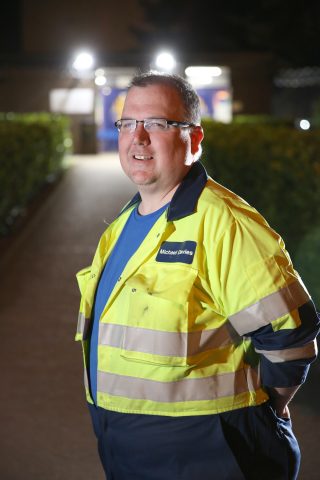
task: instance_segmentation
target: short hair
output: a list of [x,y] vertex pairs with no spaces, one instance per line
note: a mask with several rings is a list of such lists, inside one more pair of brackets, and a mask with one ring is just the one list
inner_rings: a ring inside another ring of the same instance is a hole
[[188,81],[179,75],[159,72],[151,70],[137,75],[133,77],[129,85],[129,89],[132,87],[144,87],[150,85],[166,85],[175,89],[179,94],[183,104],[185,113],[187,117],[186,120],[198,125],[199,125],[201,121],[200,100],[195,90]]

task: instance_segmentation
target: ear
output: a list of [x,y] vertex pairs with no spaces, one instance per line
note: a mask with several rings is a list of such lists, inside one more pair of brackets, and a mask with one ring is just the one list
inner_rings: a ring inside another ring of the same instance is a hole
[[201,126],[197,126],[192,128],[190,133],[191,141],[191,153],[194,155],[199,151],[201,142],[202,142],[204,135],[204,134],[203,130]]

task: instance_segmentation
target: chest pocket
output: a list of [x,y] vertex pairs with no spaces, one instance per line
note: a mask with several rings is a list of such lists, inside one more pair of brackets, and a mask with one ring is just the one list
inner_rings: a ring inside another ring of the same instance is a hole
[[146,265],[127,281],[123,292],[127,299],[127,321],[124,327],[121,349],[121,355],[126,358],[134,360],[163,365],[187,365],[188,335],[190,320],[190,306],[189,302],[191,293],[198,271],[185,265],[176,264],[160,264],[155,261]]

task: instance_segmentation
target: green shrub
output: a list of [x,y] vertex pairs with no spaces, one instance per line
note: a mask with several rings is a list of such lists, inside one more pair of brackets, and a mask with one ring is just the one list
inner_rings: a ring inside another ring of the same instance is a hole
[[[307,270],[303,258],[303,245],[315,246],[315,238],[320,239],[320,141],[319,132],[315,131],[306,132],[283,126],[278,127],[260,124],[234,124],[226,125],[208,121],[203,122],[205,135],[202,161],[212,177],[244,198],[262,213],[272,227],[282,235],[289,251],[295,262],[297,269]],[[306,282],[320,305],[320,287],[318,278],[306,278],[312,274],[305,271]],[[318,251],[306,252],[309,264],[311,255],[319,272],[320,262]]]
[[7,232],[15,217],[27,204],[30,200],[42,187],[46,182],[51,181],[60,173],[64,154],[66,150],[65,141],[68,134],[68,120],[61,116],[56,116],[44,113],[38,114],[0,114],[0,189],[1,193],[0,202],[0,235]]
[[245,115],[243,114],[238,114],[233,117],[233,124],[238,124],[257,125],[257,124],[264,125],[268,125],[277,127],[280,126],[285,126],[294,127],[294,120],[290,118],[283,118],[275,117],[271,115],[261,114],[260,115],[256,114]]

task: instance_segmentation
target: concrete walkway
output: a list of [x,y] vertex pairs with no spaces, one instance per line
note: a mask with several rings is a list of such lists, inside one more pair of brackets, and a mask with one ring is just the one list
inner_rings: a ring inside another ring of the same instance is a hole
[[[76,271],[89,264],[99,237],[105,228],[104,221],[110,222],[122,206],[136,190],[121,172],[116,155],[100,155],[93,157],[75,157],[72,166],[62,181],[5,253],[0,257],[1,277],[0,301],[1,371],[0,404],[1,418],[0,455],[0,480],[104,480],[98,457],[95,442],[86,408],[82,384],[82,363],[80,346],[74,342],[79,296],[74,276]],[[294,400],[292,409],[293,421],[303,454],[303,461],[300,480],[316,480],[320,478],[320,456],[318,452],[320,440],[319,385],[319,365],[313,367],[310,381]]]
[[1,377],[0,400],[1,424],[0,447],[0,480],[99,480],[105,479],[97,457],[95,441],[86,408],[82,383],[82,362],[80,345],[74,342],[79,296],[74,274],[80,269],[90,264],[98,239],[106,227],[104,221],[110,222],[135,190],[119,168],[116,155],[75,158],[73,165],[56,189],[7,251],[0,264],[2,275],[0,297]]

